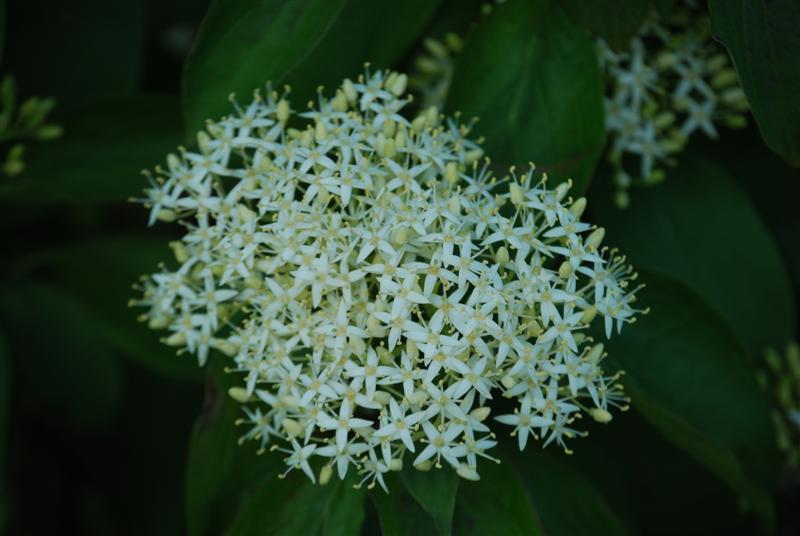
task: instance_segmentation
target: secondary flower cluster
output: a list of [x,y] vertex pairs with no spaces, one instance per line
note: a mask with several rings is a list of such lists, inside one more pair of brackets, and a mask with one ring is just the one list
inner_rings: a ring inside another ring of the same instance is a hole
[[766,350],[764,357],[766,367],[761,372],[758,379],[763,388],[768,390],[772,398],[774,407],[772,417],[776,433],[777,444],[784,456],[785,465],[788,470],[796,470],[800,465],[800,347],[796,342],[792,342],[787,345],[783,354],[772,348]]
[[401,468],[405,454],[419,470],[448,463],[464,478],[478,479],[477,460],[497,443],[488,425],[489,399],[505,398],[509,410],[495,419],[511,427],[522,450],[531,437],[564,446],[565,439],[581,434],[574,422],[584,412],[602,423],[611,420],[610,406],[626,406],[619,384],[603,368],[603,345],[585,334],[595,316],[604,320],[606,337],[635,319],[633,274],[622,258],[602,247],[603,230],[580,221],[586,200],[569,198],[567,183],[551,190],[529,170],[500,179],[493,177],[478,145],[466,138],[470,128],[429,109],[410,121],[401,113],[411,99],[402,98],[407,80],[403,74],[378,72],[344,82],[332,99],[322,98],[307,112],[295,115],[284,95],[256,93],[252,103],[206,128],[198,137],[199,151],[168,156],[168,169],[157,169],[145,201],[154,220],[181,220],[187,234],[172,246],[180,265],[175,271],[163,269],[145,280],[142,300],[151,327],[170,330],[164,341],[194,353],[203,365],[211,348],[230,356],[230,372],[241,376],[241,385],[229,392],[244,408],[245,439],[286,452],[287,471],[297,467],[316,480],[310,459],[321,460],[320,481],[325,483],[335,470],[342,479],[352,465],[368,485],[384,484],[383,473]]
[[[606,126],[611,142],[608,158],[614,169],[614,181],[618,189],[616,201],[622,208],[628,205],[627,189],[632,183],[655,184],[664,178],[664,171],[658,165],[675,163],[671,157],[681,151],[689,137],[698,130],[712,138],[718,137],[716,125],[723,124],[734,128],[746,125],[747,101],[727,56],[718,44],[711,39],[708,16],[696,14],[687,5],[666,19],[659,19],[654,12],[626,50],[614,52],[599,38],[598,47],[606,73],[607,87],[605,102]],[[632,157],[633,165],[625,166]]]

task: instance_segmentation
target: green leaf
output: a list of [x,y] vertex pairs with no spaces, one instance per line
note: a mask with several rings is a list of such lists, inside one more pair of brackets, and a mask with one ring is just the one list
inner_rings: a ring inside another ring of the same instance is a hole
[[278,482],[276,472],[281,465],[280,456],[275,453],[256,454],[256,447],[252,441],[239,446],[238,438],[247,431],[236,426],[235,421],[242,416],[241,405],[228,396],[227,389],[235,383],[235,375],[223,373],[226,358],[213,354],[209,363],[209,381],[203,410],[197,419],[190,439],[186,472],[186,514],[188,533],[195,536],[223,533],[229,526],[236,514],[247,502],[259,481]]
[[756,0],[748,1],[710,0],[712,31],[727,47],[732,57],[755,119],[767,144],[790,163],[800,166],[800,101],[797,97],[800,92],[800,63],[797,59],[800,53],[800,0]]
[[605,139],[602,93],[603,84],[594,45],[590,37],[567,17],[558,3],[546,0],[511,0],[498,6],[471,36],[457,61],[447,106],[450,111],[460,110],[468,117],[481,117],[474,130],[486,138],[484,146],[489,157],[501,167],[524,165],[531,161],[557,181],[573,178],[578,193],[586,188]]
[[525,452],[515,452],[514,456],[521,471],[522,478],[541,518],[541,523],[546,533],[594,536],[598,534],[609,535],[625,535],[625,530],[603,498],[582,475],[558,459],[560,452],[546,451],[529,447]]
[[647,286],[640,293],[642,304],[650,308],[650,314],[640,316],[636,324],[626,328],[623,333],[607,342],[608,354],[626,373],[625,382],[633,407],[664,435],[707,467],[737,492],[767,521],[772,518],[772,505],[765,489],[775,485],[777,453],[770,418],[770,405],[766,394],[756,383],[756,364],[743,351],[728,328],[694,293],[679,283],[654,274],[644,274],[643,281]]
[[143,366],[160,374],[183,379],[201,380],[203,371],[198,367],[196,358],[190,354],[176,355],[175,349],[166,346],[158,340],[165,334],[150,329],[136,318],[146,310],[127,306],[130,300],[139,297],[139,291],[130,288],[141,276],[156,271],[160,262],[170,260],[172,254],[167,245],[169,238],[155,232],[150,236],[135,234],[120,234],[88,240],[43,253],[40,258],[30,262],[48,267],[64,289],[80,301],[94,313],[98,330],[97,337],[105,340],[107,344],[120,350]]
[[248,98],[250,93],[270,79],[276,84],[312,50],[329,28],[345,4],[347,0],[268,0],[264,1],[246,0],[214,1],[205,19],[192,52],[186,63],[184,79],[184,106],[190,133],[199,130],[207,118],[215,118],[229,111],[231,106],[226,97],[233,91]]
[[364,517],[364,505],[365,493],[363,489],[352,489],[352,476],[343,481],[334,476],[326,486],[314,485],[302,472],[294,471],[284,479],[278,479],[276,475],[272,475],[266,479],[237,517],[230,531],[231,536],[271,535],[275,534],[304,536],[308,534],[339,535],[359,535]]
[[720,168],[703,159],[686,155],[681,158],[681,165],[670,172],[667,181],[657,187],[633,191],[630,208],[622,211],[615,207],[608,192],[597,192],[590,204],[596,223],[606,227],[609,244],[620,247],[636,269],[645,269],[676,279],[700,295],[707,304],[728,323],[733,332],[751,354],[759,355],[767,345],[781,345],[791,338],[794,322],[794,307],[789,279],[776,246],[748,199]]
[[506,461],[499,464],[487,462],[480,464],[479,471],[481,480],[477,482],[465,481],[459,486],[454,524],[454,534],[487,535],[501,534],[505,536],[522,535],[536,535],[545,533],[533,504],[532,500],[514,468]]
[[65,124],[65,134],[62,139],[48,143],[32,144],[26,154],[26,167],[23,173],[12,181],[4,180],[0,186],[0,199],[28,203],[88,203],[125,201],[131,196],[141,196],[142,190],[149,185],[141,171],[165,161],[167,153],[175,150],[182,139],[182,130],[178,100],[171,97],[142,96],[108,101],[94,106]]
[[438,531],[434,521],[421,507],[404,487],[400,477],[393,472],[384,477],[390,493],[386,493],[381,489],[377,488],[370,491],[369,495],[377,511],[382,536],[411,536],[419,534],[434,534]]
[[450,534],[457,491],[461,478],[449,467],[439,470],[421,471],[411,468],[401,472],[402,479],[409,493],[434,520],[439,532],[443,534]]
[[370,61],[375,68],[389,67],[396,62],[413,42],[436,8],[438,1],[414,0],[391,4],[391,15],[387,17],[387,5],[369,0],[237,0],[215,2],[204,23],[194,49],[187,62],[184,79],[184,105],[188,131],[192,133],[203,127],[205,119],[221,116],[231,110],[227,97],[233,91],[248,99],[252,91],[270,81],[276,89],[283,83],[292,84],[295,107],[303,107],[319,85],[334,86],[347,77],[355,77],[362,71],[364,62]]
[[631,38],[637,34],[651,9],[651,3],[647,0],[568,0],[563,4],[566,12],[574,21],[605,40],[609,46],[616,50],[624,49],[629,46]]
[[15,377],[19,379],[16,388],[25,393],[24,402],[52,413],[55,420],[59,415],[73,423],[94,429],[107,427],[113,420],[120,404],[124,378],[120,362],[105,346],[90,311],[57,288],[40,284],[27,283],[3,288],[0,298],[0,319],[9,338],[12,355],[18,356],[15,360]]

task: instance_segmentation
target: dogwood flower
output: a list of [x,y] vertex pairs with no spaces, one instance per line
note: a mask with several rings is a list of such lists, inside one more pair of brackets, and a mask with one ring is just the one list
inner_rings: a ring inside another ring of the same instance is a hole
[[[144,201],[155,219],[180,220],[186,233],[173,247],[178,267],[161,269],[143,281],[140,305],[148,308],[145,318],[155,328],[169,330],[165,341],[197,356],[202,366],[211,350],[218,350],[240,383],[229,395],[242,406],[243,441],[256,441],[286,455],[287,471],[298,469],[324,484],[334,473],[343,479],[352,465],[365,486],[385,486],[384,473],[401,468],[407,456],[413,466],[448,465],[464,478],[479,479],[479,462],[497,442],[489,424],[510,426],[523,450],[533,437],[567,447],[565,441],[582,433],[574,427],[581,413],[609,420],[609,407],[626,407],[627,400],[603,368],[604,353],[585,331],[595,318],[618,330],[636,318],[633,272],[615,252],[602,247],[603,231],[579,220],[586,201],[568,196],[569,183],[552,188],[533,168],[495,179],[477,144],[468,138],[471,125],[458,125],[431,108],[407,120],[404,75],[381,71],[343,82],[330,100],[321,96],[310,112],[296,115],[283,94],[255,92],[253,100],[198,134],[198,151],[169,155],[167,168],[157,167]],[[517,409],[489,422],[490,406],[498,398],[510,399]]]

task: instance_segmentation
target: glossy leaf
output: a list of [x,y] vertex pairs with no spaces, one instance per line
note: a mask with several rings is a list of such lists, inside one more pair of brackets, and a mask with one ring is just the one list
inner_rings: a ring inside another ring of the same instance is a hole
[[605,139],[602,97],[602,79],[593,40],[567,17],[558,3],[547,0],[511,0],[498,6],[470,37],[457,62],[447,107],[451,111],[462,111],[466,118],[477,116],[481,119],[475,128],[477,134],[485,136],[485,152],[503,172],[510,164],[525,166],[531,161],[557,181],[571,178],[576,182],[575,192],[581,192],[586,188]]
[[222,372],[226,364],[221,356],[213,355],[209,363],[209,381],[207,385],[204,407],[196,422],[190,439],[186,471],[186,514],[188,533],[195,536],[210,534],[219,534],[227,530],[238,512],[247,502],[260,482],[278,482],[276,472],[282,464],[279,454],[270,452],[258,455],[253,441],[239,446],[238,440],[246,430],[236,426],[235,421],[242,416],[241,405],[230,398],[226,390],[235,383],[236,377]]
[[433,13],[438,1],[415,0],[392,4],[390,17],[385,4],[368,0],[260,0],[215,1],[207,17],[186,67],[183,92],[187,127],[191,133],[201,128],[206,119],[215,118],[230,111],[229,94],[236,91],[243,99],[249,99],[252,91],[270,81],[276,89],[286,82],[293,86],[292,97],[295,107],[303,108],[319,85],[331,86],[339,83],[346,77],[356,77],[363,69],[363,63],[369,61],[376,68],[388,67],[398,60],[415,39]]
[[712,31],[727,47],[732,57],[754,116],[765,140],[770,148],[795,165],[800,165],[800,101],[797,97],[800,92],[800,31],[800,3],[796,0],[758,0],[746,1],[710,0]]
[[405,489],[400,477],[394,473],[385,476],[387,487],[390,491],[388,494],[377,488],[370,491],[369,496],[376,509],[382,536],[413,536],[419,534],[433,534],[437,533],[437,527],[433,519],[426,513],[415,499]]
[[449,466],[439,470],[421,471],[409,468],[401,473],[403,483],[410,494],[429,515],[433,518],[440,533],[445,534],[450,534],[457,491],[461,478]]
[[150,186],[141,172],[165,161],[167,153],[175,150],[182,140],[182,130],[178,100],[171,97],[132,97],[105,102],[86,109],[79,117],[65,123],[65,136],[56,142],[31,144],[25,158],[26,167],[23,173],[12,181],[3,181],[0,187],[0,199],[36,204],[51,202],[74,203],[125,202],[132,196],[141,197],[143,189]]
[[604,39],[609,46],[616,50],[628,48],[631,39],[639,30],[651,9],[651,3],[647,0],[567,0],[564,4],[564,9],[576,23],[586,28],[596,35]]
[[650,313],[642,316],[620,336],[611,339],[606,345],[611,359],[627,372],[625,383],[634,408],[671,441],[688,452],[734,489],[767,520],[773,515],[770,499],[764,490],[775,484],[777,454],[770,419],[770,407],[767,394],[756,385],[756,363],[745,354],[724,322],[692,292],[677,282],[652,274],[642,274],[646,288],[641,291],[641,305],[650,307]]
[[483,462],[479,469],[481,480],[477,482],[465,481],[460,485],[456,503],[456,512],[453,525],[455,534],[488,535],[503,534],[504,536],[545,534],[536,509],[538,505],[534,505],[517,472],[508,461],[499,464]]
[[363,489],[356,490],[352,488],[353,478],[342,481],[335,477],[325,486],[313,484],[302,473],[294,471],[286,479],[278,479],[275,474],[265,480],[237,517],[230,531],[231,536],[295,535],[300,536],[311,534],[354,536],[360,534],[364,516],[364,504],[365,494]]
[[563,455],[560,451],[529,448],[523,452],[515,452],[514,457],[522,478],[541,519],[541,523],[547,534],[562,534],[595,536],[596,534],[611,535],[625,535],[625,530],[603,498],[582,475],[558,459]]
[[654,188],[634,190],[629,209],[619,210],[610,202],[610,194],[599,190],[590,203],[597,223],[607,228],[608,244],[620,247],[635,268],[648,270],[674,278],[698,293],[709,306],[728,323],[733,332],[751,354],[760,355],[766,345],[782,345],[790,338],[794,324],[794,307],[789,279],[775,244],[748,199],[723,170],[706,160],[685,155],[678,168],[671,170],[666,182]]

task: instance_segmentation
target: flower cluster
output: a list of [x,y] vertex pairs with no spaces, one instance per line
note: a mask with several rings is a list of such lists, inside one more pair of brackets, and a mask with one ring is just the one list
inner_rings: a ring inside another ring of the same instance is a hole
[[269,91],[217,122],[198,135],[199,151],[168,156],[166,169],[157,168],[145,201],[154,220],[181,221],[187,232],[173,247],[179,267],[144,278],[142,300],[151,327],[169,330],[166,342],[194,353],[202,365],[213,348],[230,359],[229,371],[242,379],[229,395],[243,404],[245,439],[286,453],[287,472],[297,467],[316,480],[310,459],[321,464],[319,478],[324,484],[335,470],[342,479],[353,465],[363,484],[384,486],[384,472],[401,469],[406,452],[416,469],[449,464],[464,478],[478,479],[477,462],[497,442],[488,425],[489,401],[505,398],[508,412],[495,417],[515,434],[522,450],[531,437],[564,446],[566,439],[582,434],[574,425],[582,412],[603,423],[611,419],[610,409],[627,405],[616,377],[603,371],[603,343],[595,343],[585,330],[596,317],[603,318],[606,337],[635,319],[633,274],[623,258],[601,246],[604,230],[580,221],[586,200],[569,198],[567,183],[551,189],[530,170],[494,178],[479,146],[467,138],[471,127],[443,117],[432,107],[410,121],[401,113],[411,100],[402,96],[408,81],[404,74],[378,72],[343,82],[331,99],[322,98],[306,112],[295,115],[284,95]]
[[[606,126],[611,142],[608,159],[614,169],[614,182],[618,189],[616,201],[623,209],[628,203],[627,189],[632,183],[655,184],[664,178],[664,172],[658,165],[673,164],[672,156],[681,151],[690,136],[698,130],[713,138],[717,137],[716,125],[723,124],[734,128],[746,125],[747,101],[727,56],[711,37],[708,16],[695,14],[689,7],[685,6],[666,19],[659,19],[654,13],[625,51],[615,52],[598,38],[598,49],[606,72],[607,86],[605,102]],[[634,164],[625,167],[629,160]]]
[[424,49],[417,57],[414,62],[414,68],[409,79],[409,88],[415,95],[419,97],[421,106],[425,108],[432,106],[443,109],[450,87],[455,67],[455,58],[460,52],[463,46],[463,42],[457,34],[449,32],[440,40],[430,37],[425,39],[423,43]]
[[787,345],[784,355],[772,348],[767,349],[764,356],[764,361],[766,366],[759,376],[759,382],[763,388],[768,390],[773,400],[774,408],[772,416],[778,447],[783,454],[787,469],[796,470],[800,465],[800,347],[797,343],[793,342]]

